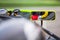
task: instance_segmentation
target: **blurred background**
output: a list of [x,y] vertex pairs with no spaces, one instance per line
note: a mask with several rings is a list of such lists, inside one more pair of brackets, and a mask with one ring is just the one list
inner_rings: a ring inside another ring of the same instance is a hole
[[36,7],[37,5],[37,7],[42,6],[60,6],[60,0],[0,0],[0,7],[31,7],[29,6],[33,7],[32,6]]

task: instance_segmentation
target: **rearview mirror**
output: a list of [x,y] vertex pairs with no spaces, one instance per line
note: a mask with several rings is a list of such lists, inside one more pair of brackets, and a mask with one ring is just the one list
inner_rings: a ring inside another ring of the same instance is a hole
[[37,12],[33,11],[32,14],[33,16],[36,15],[35,19],[36,17],[36,21],[38,16],[38,19],[45,20],[55,20],[55,12],[53,11],[38,11],[40,12],[35,11]]

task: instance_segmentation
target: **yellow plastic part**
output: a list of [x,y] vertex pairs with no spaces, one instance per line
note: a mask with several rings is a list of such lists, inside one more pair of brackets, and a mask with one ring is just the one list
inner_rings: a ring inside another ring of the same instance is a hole
[[48,11],[45,11],[45,14],[40,17],[44,18],[48,16]]

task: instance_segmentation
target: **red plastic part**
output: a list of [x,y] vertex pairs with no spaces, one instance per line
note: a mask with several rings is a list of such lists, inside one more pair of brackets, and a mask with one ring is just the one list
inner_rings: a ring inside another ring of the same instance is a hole
[[38,20],[38,15],[32,15],[32,20]]

